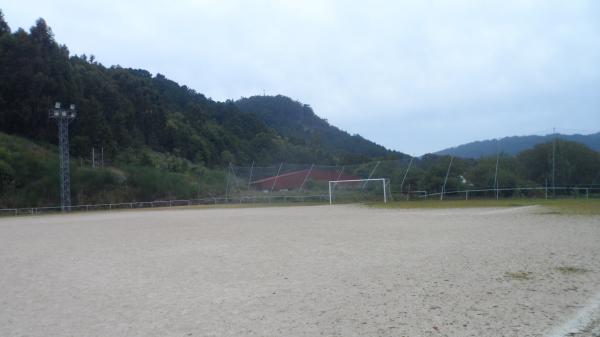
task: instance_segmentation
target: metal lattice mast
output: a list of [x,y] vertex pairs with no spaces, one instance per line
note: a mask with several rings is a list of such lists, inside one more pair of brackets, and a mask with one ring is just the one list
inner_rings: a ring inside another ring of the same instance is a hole
[[61,109],[61,104],[56,102],[54,108],[49,110],[49,118],[57,120],[59,141],[59,158],[60,166],[59,171],[60,183],[61,205],[62,212],[69,211],[71,206],[70,185],[69,147],[69,123],[75,118],[76,114],[75,105],[71,104],[69,109]]

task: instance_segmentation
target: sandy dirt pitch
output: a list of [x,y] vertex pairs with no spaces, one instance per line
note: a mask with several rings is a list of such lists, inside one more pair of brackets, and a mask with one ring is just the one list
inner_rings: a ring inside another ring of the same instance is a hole
[[596,303],[600,289],[600,217],[558,215],[541,208],[425,210],[386,210],[355,206],[311,206],[231,209],[179,209],[0,218],[0,336],[304,336],[559,336],[578,324],[589,325],[576,336],[592,335],[599,317]]

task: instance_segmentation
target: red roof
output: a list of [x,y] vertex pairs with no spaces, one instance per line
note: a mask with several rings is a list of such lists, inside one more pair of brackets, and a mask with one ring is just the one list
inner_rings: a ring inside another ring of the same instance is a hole
[[288,172],[278,175],[258,180],[251,183],[251,185],[258,189],[265,190],[279,190],[286,189],[290,190],[299,188],[301,187],[305,179],[316,181],[348,180],[356,179],[360,179],[360,177],[354,175],[343,173],[340,175],[340,170],[308,169],[298,171]]

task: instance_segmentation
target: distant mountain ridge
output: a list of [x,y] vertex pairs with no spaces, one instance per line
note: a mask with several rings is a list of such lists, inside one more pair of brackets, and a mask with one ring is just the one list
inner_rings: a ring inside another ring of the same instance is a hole
[[600,152],[600,132],[586,135],[576,134],[572,135],[558,134],[551,134],[542,136],[538,135],[520,136],[514,136],[497,139],[472,142],[435,152],[438,155],[451,155],[464,158],[478,158],[488,156],[495,155],[497,151],[503,152],[510,155],[515,155],[525,150],[533,148],[535,145],[551,141],[554,139],[560,139],[584,144],[596,152]]

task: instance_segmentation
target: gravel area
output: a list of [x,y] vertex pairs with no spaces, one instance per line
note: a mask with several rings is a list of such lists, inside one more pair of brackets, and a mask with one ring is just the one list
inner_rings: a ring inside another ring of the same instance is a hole
[[[600,217],[558,215],[538,207],[491,209],[399,210],[342,205],[223,209],[179,209],[85,213],[0,219],[0,336],[112,336],[431,336],[549,336],[578,315],[600,293]],[[597,317],[590,317],[588,324],[600,321]],[[591,336],[598,327],[587,326]]]

